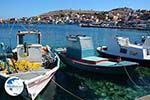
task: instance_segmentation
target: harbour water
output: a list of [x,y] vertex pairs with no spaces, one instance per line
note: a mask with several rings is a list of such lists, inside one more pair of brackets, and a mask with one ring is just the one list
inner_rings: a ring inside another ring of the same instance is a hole
[[[132,73],[130,78],[127,76],[109,76],[93,73],[84,72],[76,69],[71,69],[66,66],[67,65],[61,64],[61,68],[60,69],[57,73],[54,79],[58,83],[66,89],[85,100],[132,100],[141,96],[145,95],[150,94],[150,74],[146,73],[150,73],[150,69],[137,69],[137,73]],[[140,41],[141,36],[144,35],[149,35],[150,31],[133,30],[121,29],[89,28],[82,28],[77,25],[62,25],[40,24],[33,24],[29,25],[17,24],[0,24],[0,40],[3,41],[9,45],[13,48],[16,46],[16,35],[17,31],[29,29],[30,30],[34,29],[35,30],[40,30],[42,33],[42,44],[46,45],[46,44],[51,46],[53,48],[61,47],[65,47],[67,43],[66,41],[66,37],[67,35],[78,34],[82,34],[93,37],[93,41],[94,45],[95,48],[101,44],[102,45],[104,44],[114,46],[112,45],[113,41],[112,40],[116,35],[129,37],[132,43],[133,42]],[[37,100],[77,100],[77,99],[55,85],[54,82],[52,82],[48,84],[48,85],[37,98]],[[8,96],[5,92],[3,87],[1,87],[0,92],[0,100],[19,100],[23,98],[20,96],[16,97],[12,97]]]

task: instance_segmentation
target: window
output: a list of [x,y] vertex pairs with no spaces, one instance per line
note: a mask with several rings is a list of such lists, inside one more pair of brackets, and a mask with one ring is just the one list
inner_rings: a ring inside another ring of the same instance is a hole
[[139,53],[136,51],[129,51],[129,54],[135,56]]
[[123,48],[120,48],[120,52],[125,54],[126,52],[127,54],[127,49]]

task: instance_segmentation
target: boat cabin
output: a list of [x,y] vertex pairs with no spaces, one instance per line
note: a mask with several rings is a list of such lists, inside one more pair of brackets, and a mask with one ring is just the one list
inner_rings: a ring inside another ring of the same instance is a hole
[[18,31],[17,36],[17,55],[18,61],[23,60],[27,60],[31,62],[35,62],[42,63],[42,55],[41,48],[42,48],[41,41],[41,32],[37,31]]
[[117,42],[120,48],[120,52],[122,55],[126,55],[126,57],[136,58],[137,57],[139,59],[150,59],[150,37],[148,36],[143,43],[144,44],[136,44],[130,43],[129,38],[120,37],[116,37]]
[[67,51],[67,56],[71,58],[77,59],[81,59],[87,57],[96,55],[94,53],[94,49],[92,41],[92,39],[93,38],[82,35],[77,35],[75,36],[71,36],[67,37],[68,44]]

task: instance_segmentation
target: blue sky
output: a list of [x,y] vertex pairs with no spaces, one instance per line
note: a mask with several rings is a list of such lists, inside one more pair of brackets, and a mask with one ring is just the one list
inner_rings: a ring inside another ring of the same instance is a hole
[[46,12],[55,10],[72,9],[80,9],[89,10],[91,9],[101,11],[105,10],[110,10],[114,8],[123,7],[129,7],[135,9],[149,9],[150,11],[150,0],[0,0],[0,18],[4,18],[17,17],[17,18],[25,16],[27,17],[39,15]]

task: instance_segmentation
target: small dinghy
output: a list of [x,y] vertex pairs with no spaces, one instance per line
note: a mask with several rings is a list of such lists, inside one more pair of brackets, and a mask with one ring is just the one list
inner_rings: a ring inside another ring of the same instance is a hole
[[1,70],[0,73],[1,81],[4,81],[4,86],[6,91],[9,95],[14,96],[22,95],[24,98],[35,99],[38,95],[46,86],[52,78],[56,72],[59,68],[60,61],[58,56],[54,53],[51,50],[49,46],[47,46],[43,47],[41,44],[41,32],[37,31],[19,31],[17,34],[17,47],[12,51],[14,52],[5,52],[6,50],[6,46],[2,43],[1,42],[0,49],[0,61],[1,67],[0,65]]
[[141,43],[134,43],[134,44],[129,41],[129,38],[121,37],[118,36],[114,38],[115,40],[115,41],[112,45],[114,46],[101,46],[97,48],[98,53],[104,57],[109,57],[113,58],[122,57],[120,58],[124,60],[133,61],[139,63],[141,65],[145,66],[149,66],[150,64],[150,36],[148,36],[144,38],[142,36]]
[[96,72],[104,74],[125,74],[126,71],[130,72],[134,71],[134,70],[138,64],[134,62],[124,61],[112,61],[107,58],[106,58],[95,56],[95,53],[92,41],[92,38],[90,37],[80,35],[74,36],[73,37],[72,35],[67,37],[68,44],[67,48],[60,48],[56,49],[61,60],[66,64],[75,68],[76,68],[88,71]]

